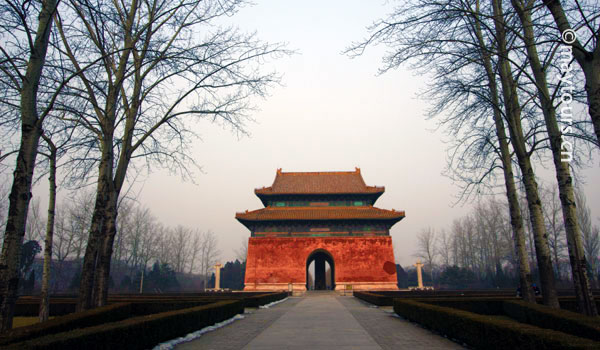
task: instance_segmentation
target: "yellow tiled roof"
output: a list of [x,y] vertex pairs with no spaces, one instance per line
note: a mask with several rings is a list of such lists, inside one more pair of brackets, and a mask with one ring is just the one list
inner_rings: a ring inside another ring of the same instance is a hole
[[272,186],[255,189],[256,194],[343,194],[384,193],[385,187],[367,186],[363,179],[358,167],[355,171],[343,172],[283,172],[278,168],[276,177]]

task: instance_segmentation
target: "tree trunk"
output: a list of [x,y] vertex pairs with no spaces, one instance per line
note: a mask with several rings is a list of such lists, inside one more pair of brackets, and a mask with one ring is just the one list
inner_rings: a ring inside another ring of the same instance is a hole
[[42,3],[42,7],[38,19],[38,26],[28,63],[26,73],[23,79],[20,93],[21,103],[21,140],[15,168],[9,201],[9,207],[0,262],[0,332],[11,329],[19,281],[19,267],[22,243],[25,232],[28,208],[31,197],[31,189],[33,174],[37,152],[37,148],[42,131],[43,118],[39,118],[37,111],[37,91],[45,61],[52,23],[52,17],[57,7],[57,0],[47,0]]
[[[84,267],[89,269],[84,283],[82,271],[82,283],[80,287],[80,299],[83,304],[85,300],[86,309],[107,305],[108,292],[110,279],[110,271],[114,240],[117,232],[118,198],[123,184],[130,159],[131,140],[133,128],[128,117],[126,127],[124,141],[116,170],[113,173],[113,166],[114,154],[112,150],[113,140],[113,133],[106,130],[103,145],[103,160],[107,160],[100,165],[98,184],[105,184],[98,188],[98,197],[103,199],[103,203],[94,208],[94,217],[101,218],[103,224],[98,226],[98,231],[90,230],[90,237],[94,234],[97,238],[92,247],[89,242],[86,251],[86,258],[88,249],[94,253],[94,260],[84,260]],[[112,108],[108,108],[110,114],[114,112]]]
[[[573,56],[583,70],[586,81],[585,88],[587,95],[588,109],[594,128],[598,143],[600,144],[600,47],[598,44],[598,35],[596,31],[595,46],[592,52],[586,51],[577,38],[571,43]],[[563,8],[559,0],[544,0],[543,3],[551,13],[557,26],[561,33],[572,29],[567,18]]]
[[[109,85],[105,106],[105,113],[98,116],[101,121],[103,133],[101,140],[102,158],[99,166],[97,195],[89,238],[83,265],[78,304],[78,310],[83,310],[106,304],[107,298],[110,267],[110,261],[112,254],[112,245],[116,231],[117,204],[119,192],[124,181],[130,157],[124,159],[121,155],[116,172],[113,168],[115,157],[113,149],[115,125],[120,90],[124,80],[126,69],[126,64],[131,51],[130,47],[131,43],[130,30],[137,7],[137,1],[134,1],[130,10],[125,39],[125,49],[119,60],[119,64],[113,83]],[[120,152],[130,155],[131,140],[133,131],[132,121],[128,118],[126,122],[125,138]],[[112,178],[116,173],[116,180]]]
[[96,273],[96,278],[93,289],[94,296],[95,300],[94,305],[96,307],[104,306],[107,302],[110,277],[110,270],[113,244],[116,233],[117,199],[117,195],[114,190],[109,196],[109,201],[107,206],[105,209],[105,222],[104,231],[100,243],[98,255],[98,263]]
[[41,322],[47,321],[49,316],[49,289],[50,271],[52,259],[52,252],[55,216],[56,194],[56,148],[49,139],[45,138],[50,148],[50,155],[49,159],[50,163],[49,176],[49,198],[48,215],[44,251],[44,257],[42,283],[41,290],[39,316],[40,323]]
[[108,149],[104,145],[102,159],[99,168],[99,175],[97,188],[96,201],[93,214],[88,241],[82,266],[81,278],[77,306],[78,311],[90,309],[94,307],[94,290],[95,280],[97,277],[96,270],[98,263],[100,250],[102,242],[102,234],[104,233],[107,219],[106,216],[106,210],[109,204],[110,200],[109,196],[112,185],[112,142]]
[[503,167],[503,172],[510,215],[510,221],[513,233],[513,241],[517,257],[516,261],[518,266],[519,282],[522,297],[525,301],[535,303],[535,295],[532,286],[532,278],[530,269],[525,241],[525,235],[522,216],[512,166],[512,157],[509,149],[508,140],[501,112],[498,92],[496,78],[492,65],[491,60],[484,42],[478,18],[475,22],[477,38],[481,47],[481,55],[488,79],[488,84],[490,91],[491,100],[494,106],[494,111],[493,115],[501,154],[501,159]]
[[536,254],[542,290],[543,301],[545,305],[555,308],[559,308],[558,298],[555,285],[554,272],[543,216],[535,175],[525,143],[520,119],[521,115],[521,109],[518,99],[516,82],[514,81],[508,60],[508,52],[506,46],[504,17],[501,7],[501,3],[497,0],[493,0],[494,19],[498,44],[499,71],[506,108],[506,115],[510,136],[522,175],[525,188],[531,223],[533,231]]
[[9,197],[9,208],[0,263],[0,309],[1,331],[6,331],[12,328],[12,322],[14,307],[16,301],[19,281],[19,269],[22,243],[25,231],[28,207],[31,196],[31,187],[38,143],[41,132],[36,125],[29,125],[23,120],[21,143],[13,179],[13,183]]
[[600,143],[600,53],[597,48],[594,54],[596,62],[589,63],[584,67],[582,66],[586,80],[585,88],[587,95],[588,111],[592,121],[599,145]]
[[579,311],[589,316],[597,316],[598,314],[591,290],[587,270],[587,264],[583,249],[583,245],[577,221],[576,208],[571,176],[568,162],[564,162],[561,157],[561,132],[557,121],[555,108],[552,103],[544,71],[540,62],[535,43],[532,22],[529,8],[525,8],[519,0],[511,0],[523,27],[525,45],[527,49],[528,56],[535,80],[549,137],[556,173],[562,210],[573,277],[573,280]]

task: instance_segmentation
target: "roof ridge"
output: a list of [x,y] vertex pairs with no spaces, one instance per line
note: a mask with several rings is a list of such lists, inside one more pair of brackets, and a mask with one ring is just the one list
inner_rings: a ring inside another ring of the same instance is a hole
[[303,173],[359,173],[360,175],[361,171],[359,167],[355,167],[355,170],[353,171],[319,171],[309,172],[311,171],[305,172],[283,172],[282,168],[278,168],[276,171],[277,174],[284,174]]
[[305,174],[314,175],[329,175],[350,174],[356,174],[356,172],[352,171],[318,171],[314,172],[281,172],[278,174],[283,175],[307,175]]
[[367,206],[294,206],[278,207],[268,206],[260,209],[268,209],[285,210],[294,209],[292,210],[307,209],[345,209],[352,208],[350,209],[357,208],[371,208],[383,210],[387,210],[386,209],[382,209],[369,205]]

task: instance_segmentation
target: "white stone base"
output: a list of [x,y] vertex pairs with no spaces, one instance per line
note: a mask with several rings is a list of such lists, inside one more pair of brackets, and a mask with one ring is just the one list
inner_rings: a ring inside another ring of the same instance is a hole
[[[335,291],[343,295],[352,294],[353,291],[367,291],[371,290],[394,291],[398,290],[397,284],[392,282],[362,282],[359,281],[355,282],[335,282]],[[246,284],[244,290],[245,291],[283,291],[292,292],[293,295],[302,295],[307,291],[305,283],[258,283],[256,284]]]

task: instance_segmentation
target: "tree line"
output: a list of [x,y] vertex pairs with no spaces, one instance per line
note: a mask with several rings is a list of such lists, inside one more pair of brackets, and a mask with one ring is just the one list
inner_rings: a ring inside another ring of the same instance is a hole
[[[518,285],[518,257],[515,251],[506,201],[498,198],[479,201],[468,215],[455,219],[450,226],[437,231],[432,228],[426,228],[417,233],[418,247],[416,255],[424,262],[428,280],[435,286],[450,288],[506,288]],[[563,222],[560,210],[560,201],[554,188],[542,187],[542,197],[544,201],[544,222],[549,234],[548,238],[557,285],[563,288],[569,288],[572,284]],[[589,257],[587,269],[593,287],[599,288],[600,262],[600,225],[591,221],[591,214],[584,195],[580,191],[576,191],[577,214],[581,225],[581,233],[585,254]],[[535,281],[539,281],[535,251],[534,233],[530,225],[526,225],[525,230],[529,265]],[[520,198],[523,203],[526,198]]]
[[[201,288],[207,286],[220,256],[217,234],[209,230],[203,231],[178,225],[173,227],[163,225],[151,211],[134,200],[124,198],[119,205],[119,213],[109,283],[113,290],[129,291],[137,291],[141,284],[141,275],[153,272],[157,276],[172,274],[192,276],[201,283]],[[65,200],[56,207],[53,246],[50,264],[53,273],[46,287],[52,293],[71,291],[80,285],[73,280],[80,281],[82,261],[87,243],[89,225],[93,212],[93,191],[83,191],[68,200]],[[21,280],[31,280],[30,274],[35,273],[33,262],[41,251],[40,244],[45,238],[47,217],[41,212],[39,202],[34,199],[30,208],[22,252],[21,267]],[[32,285],[22,287],[31,290]]]
[[[536,170],[550,163],[554,170],[570,269],[579,310],[586,315],[598,315],[592,293],[582,233],[582,223],[577,213],[574,172],[592,160],[600,145],[600,18],[600,6],[597,1],[525,0],[493,0],[482,2],[478,0],[444,1],[416,0],[400,2],[388,16],[374,22],[366,39],[352,44],[345,52],[351,56],[361,55],[370,46],[383,45],[388,49],[380,73],[406,65],[432,79],[422,96],[432,102],[429,117],[434,118],[447,133],[449,141],[447,174],[462,187],[461,197],[464,201],[488,193],[505,192],[508,204],[506,210],[510,219],[512,244],[518,266],[520,285],[525,301],[534,302],[532,287],[532,270],[528,262],[531,252],[535,255],[544,305],[559,308],[554,265],[548,231],[544,219],[547,204],[542,200]],[[526,227],[531,229],[534,251],[528,252]],[[498,247],[491,247],[485,254],[498,255]],[[526,201],[519,200],[519,187],[524,191]]]
[[[48,175],[49,198],[44,247],[45,261],[53,254],[53,236],[57,219],[56,192],[62,188],[80,188],[86,185],[95,186],[84,246],[81,251],[82,268],[76,309],[83,310],[106,305],[113,252],[121,252],[118,231],[120,206],[129,184],[141,173],[159,166],[190,180],[199,166],[189,152],[200,122],[215,123],[231,129],[233,133],[244,134],[253,96],[265,96],[268,88],[280,81],[275,72],[265,72],[264,62],[288,53],[282,45],[263,42],[254,34],[241,32],[230,18],[246,4],[244,0],[187,2],[162,0],[117,2],[105,0],[43,0],[39,1],[9,0],[0,5],[0,119],[2,152],[0,156],[3,168],[12,172],[0,265],[0,332],[10,329],[20,279],[19,272],[22,246],[28,221],[32,184],[42,175]],[[196,259],[184,260],[184,252],[179,252],[174,269],[189,269]],[[41,319],[47,319],[48,290],[42,290]],[[143,264],[148,254],[139,250],[130,264]],[[192,233],[174,228],[173,237],[181,238]],[[50,279],[50,265],[44,267],[44,280]]]

